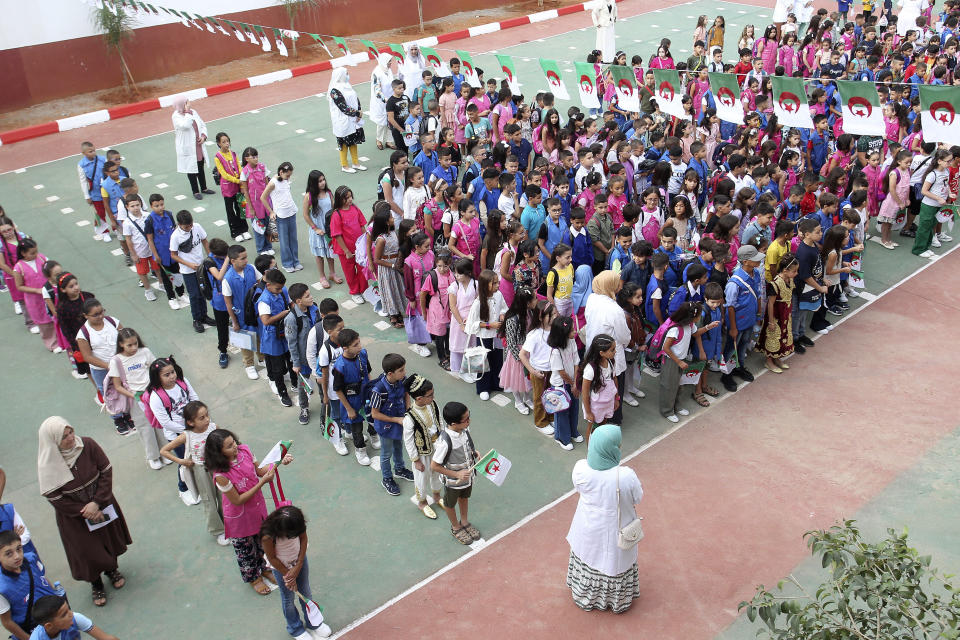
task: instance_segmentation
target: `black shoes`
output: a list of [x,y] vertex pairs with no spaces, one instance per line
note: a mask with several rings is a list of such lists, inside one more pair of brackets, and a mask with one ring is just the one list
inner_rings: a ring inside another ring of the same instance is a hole
[[723,386],[727,391],[732,392],[737,392],[738,386],[736,382],[730,374],[725,374],[721,376],[721,382]]
[[198,320],[193,321],[193,327],[196,333],[202,333],[206,330],[205,329],[204,323]]
[[753,382],[754,378],[753,374],[743,367],[737,367],[732,371],[732,375],[736,376],[747,382]]
[[807,348],[811,348],[815,346],[815,344],[812,339],[804,335],[798,338],[795,342],[796,344],[801,345]]

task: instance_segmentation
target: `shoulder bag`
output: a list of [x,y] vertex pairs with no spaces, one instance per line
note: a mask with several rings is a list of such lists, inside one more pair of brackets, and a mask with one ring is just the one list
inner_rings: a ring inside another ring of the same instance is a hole
[[643,539],[644,535],[642,527],[642,517],[637,516],[629,523],[623,527],[619,527],[621,510],[620,499],[619,476],[619,465],[617,468],[617,503],[618,525],[618,533],[617,544],[620,549],[628,550],[636,545]]

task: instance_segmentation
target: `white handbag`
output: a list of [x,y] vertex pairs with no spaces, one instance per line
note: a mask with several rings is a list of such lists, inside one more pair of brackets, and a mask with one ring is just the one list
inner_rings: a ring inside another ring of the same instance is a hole
[[[644,535],[642,527],[642,517],[636,516],[634,520],[618,530],[618,536],[617,543],[619,548],[627,550],[635,546],[643,539]],[[618,517],[618,526],[619,528],[621,510],[620,503],[619,472],[619,465],[617,468],[617,501],[618,507],[617,511]]]

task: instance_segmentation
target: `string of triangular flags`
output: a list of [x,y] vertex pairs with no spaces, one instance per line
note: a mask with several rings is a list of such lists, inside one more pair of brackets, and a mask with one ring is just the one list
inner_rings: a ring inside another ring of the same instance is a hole
[[[283,39],[297,39],[305,34],[324,48],[328,55],[334,56],[324,39],[331,40],[346,64],[354,65],[364,57],[352,53],[345,37],[297,31],[194,14],[136,0],[83,0],[99,9],[108,6],[131,13],[143,12],[154,15],[165,13],[176,18],[186,26],[230,36],[229,28],[239,41],[260,44],[266,53],[275,45],[280,55],[289,55]],[[960,123],[955,123],[960,104],[960,87],[918,85],[924,141],[960,144]],[[875,83],[835,80],[840,99],[844,131],[856,135],[885,135],[886,131],[879,95]],[[773,112],[784,127],[814,128],[806,91],[809,81],[816,79],[774,76],[772,80]],[[573,65],[581,104],[587,108],[600,108],[603,97],[599,95],[596,71],[592,63],[563,61],[540,58],[539,63],[551,91],[560,100],[571,99],[558,64]],[[741,96],[741,87],[736,74],[710,72],[708,76],[709,95],[721,120],[743,124],[745,111]],[[653,96],[663,113],[682,119],[687,118],[682,101],[685,91],[676,69],[653,69],[655,84]],[[628,112],[640,112],[640,99],[636,77],[631,67],[612,65],[606,68],[613,81],[619,107]],[[360,42],[369,58],[374,60],[385,49],[404,63],[407,53],[402,44],[380,43],[360,38],[349,38]],[[520,85],[512,55],[493,54],[511,89],[519,95]],[[441,77],[450,75],[449,68],[435,48],[419,45],[426,63]],[[466,81],[475,86],[480,85],[472,55],[464,50],[452,49],[461,63],[461,69]],[[699,91],[703,98],[707,91]]]

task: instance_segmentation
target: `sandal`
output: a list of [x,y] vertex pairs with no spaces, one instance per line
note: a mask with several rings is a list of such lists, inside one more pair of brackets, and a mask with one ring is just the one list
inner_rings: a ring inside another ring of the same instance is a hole
[[92,600],[94,605],[98,607],[102,607],[106,605],[107,601],[107,597],[105,591],[94,588],[92,591]]
[[473,541],[477,541],[481,539],[481,534],[472,524],[468,523],[464,525],[462,530],[466,532],[472,539]]
[[118,568],[114,570],[106,573],[114,589],[121,589],[125,584],[125,578],[119,570]]
[[321,287],[325,289],[327,289],[331,287],[331,286],[329,282],[325,277],[321,277],[319,281]]
[[336,284],[342,284],[344,281],[344,279],[340,277],[336,274],[331,274],[330,279]]
[[709,407],[710,403],[707,399],[703,393],[693,393],[692,396],[695,401],[702,407]]
[[383,144],[379,141],[377,141],[377,148],[382,151],[384,148]]
[[262,577],[260,577],[251,583],[251,587],[260,595],[266,595],[270,594],[271,590],[267,584],[264,581]]
[[469,545],[473,542],[473,538],[470,535],[464,528],[454,529],[451,526],[451,532],[454,538],[459,542],[464,545]]
[[719,390],[708,385],[704,385],[702,388],[702,392],[712,397],[717,397],[721,394]]
[[391,324],[394,328],[402,329],[404,328],[404,324],[402,320],[394,318],[390,320]]

